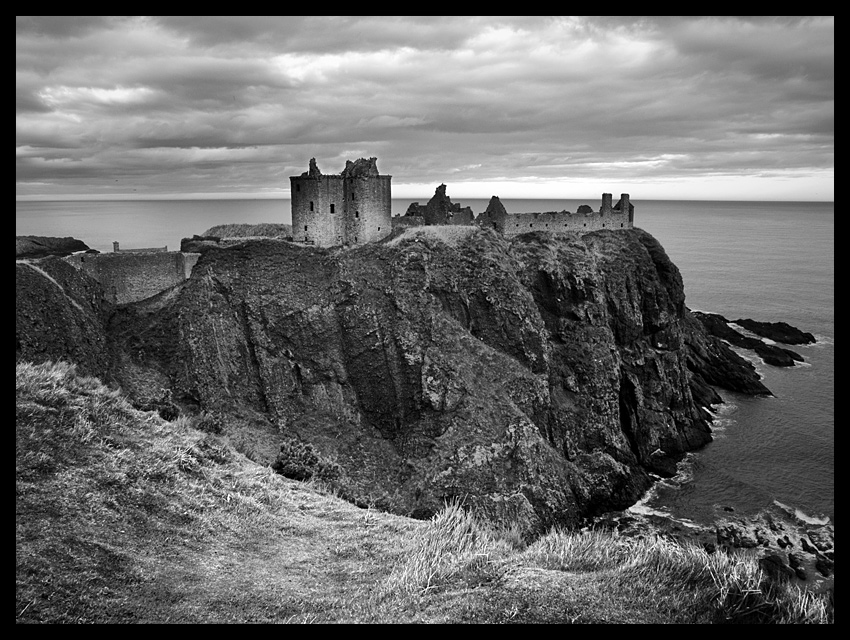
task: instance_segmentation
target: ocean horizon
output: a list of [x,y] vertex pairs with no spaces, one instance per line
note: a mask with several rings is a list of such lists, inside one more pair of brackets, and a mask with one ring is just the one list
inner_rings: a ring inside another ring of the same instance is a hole
[[[701,201],[641,200],[632,195],[636,225],[656,237],[682,274],[688,308],[721,314],[729,319],[746,318],[774,322],[783,321],[816,335],[816,345],[789,347],[806,358],[802,365],[786,369],[768,366],[747,352],[739,352],[753,361],[774,398],[751,398],[723,392],[724,404],[716,408],[713,443],[687,457],[675,478],[658,482],[636,509],[659,511],[697,522],[708,522],[725,508],[749,515],[775,503],[816,522],[834,521],[834,202]],[[101,252],[112,251],[112,241],[119,241],[123,248],[160,247],[179,251],[180,241],[220,224],[291,222],[289,199],[220,200],[118,200],[16,201],[16,235],[75,237]],[[574,210],[583,203],[598,209],[601,198],[584,200],[502,199],[509,213]],[[470,206],[477,216],[486,208],[489,199],[459,199],[461,206]],[[413,199],[393,199],[393,215],[403,214]]]

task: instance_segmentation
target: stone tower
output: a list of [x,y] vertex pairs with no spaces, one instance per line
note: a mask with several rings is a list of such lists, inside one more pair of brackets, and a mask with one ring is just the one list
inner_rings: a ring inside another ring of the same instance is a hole
[[299,176],[290,176],[293,240],[324,247],[362,244],[379,240],[391,232],[391,176],[378,174],[377,158],[361,159],[354,162],[347,161],[345,169],[339,175],[325,175],[320,172],[313,157],[310,161],[308,171]]

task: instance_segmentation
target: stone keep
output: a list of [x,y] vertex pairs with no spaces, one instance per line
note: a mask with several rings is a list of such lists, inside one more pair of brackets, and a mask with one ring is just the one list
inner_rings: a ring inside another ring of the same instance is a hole
[[308,171],[298,176],[290,176],[291,188],[292,228],[293,241],[324,247],[363,244],[376,241],[388,235],[391,230],[391,175],[379,175],[376,157],[354,161],[347,161],[345,169],[338,175],[323,175],[317,166],[314,158],[310,160]]

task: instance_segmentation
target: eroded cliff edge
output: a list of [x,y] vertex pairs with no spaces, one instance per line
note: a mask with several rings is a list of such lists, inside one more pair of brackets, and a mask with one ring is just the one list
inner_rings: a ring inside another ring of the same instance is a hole
[[135,394],[166,387],[174,400],[225,416],[247,411],[267,417],[283,437],[306,441],[343,468],[350,494],[361,501],[406,515],[427,516],[439,509],[447,498],[459,497],[494,518],[515,520],[539,531],[553,524],[573,525],[588,516],[633,504],[657,475],[672,474],[681,455],[710,441],[708,405],[721,401],[711,385],[751,394],[767,393],[751,365],[706,331],[687,309],[681,276],[656,240],[642,230],[601,231],[583,235],[535,233],[506,239],[487,229],[411,229],[396,238],[350,250],[307,248],[279,241],[257,241],[204,251],[188,282],[155,298],[120,309],[107,325],[112,366],[102,375]]

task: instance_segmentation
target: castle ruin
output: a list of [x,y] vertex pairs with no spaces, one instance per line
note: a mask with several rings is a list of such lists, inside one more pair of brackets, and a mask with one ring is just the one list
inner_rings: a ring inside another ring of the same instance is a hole
[[400,228],[427,225],[475,225],[492,228],[507,237],[535,231],[566,232],[587,232],[604,229],[624,229],[633,227],[634,207],[628,194],[621,194],[620,200],[614,205],[612,194],[602,194],[601,206],[597,211],[586,205],[581,205],[575,213],[570,211],[510,214],[496,195],[492,197],[485,211],[475,218],[470,207],[463,207],[458,203],[453,203],[446,193],[446,185],[441,184],[436,190],[434,195],[426,205],[421,205],[417,202],[411,203],[404,216],[393,217],[393,227]]
[[377,241],[388,235],[392,229],[391,176],[378,174],[377,158],[372,157],[367,160],[362,158],[354,162],[347,161],[345,169],[338,175],[325,175],[320,172],[313,157],[309,163],[309,170],[301,175],[290,177],[293,241],[324,247],[362,244]]
[[446,193],[446,185],[441,184],[427,204],[411,203],[405,215],[392,217],[391,176],[378,174],[376,157],[347,162],[345,169],[339,174],[326,175],[321,173],[314,158],[310,160],[308,171],[291,178],[292,241],[322,247],[358,245],[376,241],[390,235],[391,229],[425,225],[476,225],[493,228],[507,237],[535,231],[566,232],[587,232],[604,229],[624,229],[633,227],[634,207],[628,194],[621,194],[620,200],[614,205],[612,194],[604,193],[598,211],[584,204],[574,213],[569,211],[510,214],[494,195],[486,210],[476,217],[470,208],[452,202]]

